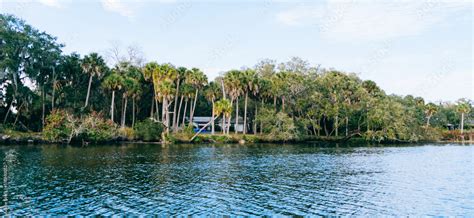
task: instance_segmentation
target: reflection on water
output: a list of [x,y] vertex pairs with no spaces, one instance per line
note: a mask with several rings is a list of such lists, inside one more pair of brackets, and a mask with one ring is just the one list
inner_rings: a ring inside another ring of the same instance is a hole
[[[314,144],[300,145],[267,145],[178,145],[174,146],[146,145],[99,146],[79,147],[49,145],[41,146],[18,146],[0,147],[0,156],[4,163],[2,193],[4,206],[0,210],[0,215],[90,215],[94,214],[107,215],[121,214],[140,215],[151,213],[169,215],[177,214],[200,215],[212,214],[225,215],[367,215],[374,214],[397,215],[474,215],[474,147],[458,145],[435,145],[392,147],[352,147],[341,145],[337,147]],[[14,166],[7,161],[14,149]]]

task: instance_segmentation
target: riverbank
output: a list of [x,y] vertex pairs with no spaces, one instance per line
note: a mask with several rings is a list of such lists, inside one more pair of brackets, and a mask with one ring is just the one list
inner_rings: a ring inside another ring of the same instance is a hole
[[[431,142],[438,143],[474,143],[473,137],[474,133],[472,131],[465,134],[465,141],[458,137],[448,138],[444,137],[439,140],[424,140],[415,142],[413,141],[391,140],[373,141],[367,140],[359,135],[334,137],[336,136],[301,136],[290,138],[282,138],[277,136],[266,134],[213,134],[201,134],[192,139],[195,134],[185,133],[175,133],[162,136],[162,140],[140,140],[133,136],[133,134],[119,135],[103,141],[77,140],[70,141],[70,144],[118,144],[122,143],[153,144],[214,144],[236,144],[259,143],[274,143],[278,144],[287,143],[305,143],[318,142],[341,143],[380,143],[378,144],[423,143]],[[58,140],[54,141],[45,139],[41,132],[23,132],[8,130],[0,134],[0,145],[19,144],[68,144],[68,140]]]

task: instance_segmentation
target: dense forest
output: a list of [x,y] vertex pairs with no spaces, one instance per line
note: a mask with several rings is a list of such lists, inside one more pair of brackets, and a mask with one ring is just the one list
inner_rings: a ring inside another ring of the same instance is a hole
[[147,132],[153,130],[171,135],[189,131],[189,123],[197,116],[214,117],[209,124],[212,134],[224,135],[233,133],[230,123],[243,122],[243,134],[265,135],[283,140],[301,137],[343,137],[356,135],[368,140],[417,141],[440,139],[448,126],[459,128],[462,135],[468,120],[472,119],[472,100],[462,99],[454,103],[443,102],[427,104],[422,97],[388,95],[373,81],[360,79],[356,74],[312,66],[306,61],[296,57],[282,64],[270,59],[262,60],[253,67],[230,70],[211,81],[201,69],[175,66],[170,63],[146,62],[138,49],[131,47],[123,54],[112,48],[107,57],[94,53],[82,55],[76,53],[66,54],[62,51],[64,45],[58,42],[57,38],[28,25],[22,20],[10,15],[0,15],[0,64],[1,82],[0,103],[1,131],[42,132],[45,138],[70,140],[84,134],[93,139],[104,140],[118,134],[131,135],[141,135],[146,138],[153,139]]

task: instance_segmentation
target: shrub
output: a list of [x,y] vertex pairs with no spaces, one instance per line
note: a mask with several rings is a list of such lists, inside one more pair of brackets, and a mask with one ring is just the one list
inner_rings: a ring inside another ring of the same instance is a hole
[[64,110],[53,110],[46,118],[46,122],[45,126],[43,130],[43,137],[48,140],[52,141],[56,141],[67,140],[71,134],[73,130],[73,125],[75,120],[72,115],[71,115]]
[[288,141],[296,138],[297,132],[293,119],[285,113],[281,112],[276,112],[272,109],[267,109],[263,108],[256,119],[263,124],[263,132],[268,134],[278,140]]
[[145,141],[158,141],[161,139],[161,135],[164,129],[164,128],[163,124],[154,121],[150,119],[146,119],[137,123],[136,124],[134,128],[135,136],[138,139]]
[[442,132],[442,139],[445,140],[459,140],[463,137],[461,137],[461,133],[459,129],[455,129],[457,130],[446,130]]
[[82,139],[87,141],[96,142],[103,142],[108,141],[115,140],[119,134],[117,125],[110,120],[107,120],[102,117],[100,113],[93,112],[85,117],[80,125],[77,136],[78,136],[78,139]]
[[135,137],[135,133],[134,129],[133,129],[129,127],[124,127],[119,129],[119,133],[120,137],[121,137],[128,140],[133,140]]

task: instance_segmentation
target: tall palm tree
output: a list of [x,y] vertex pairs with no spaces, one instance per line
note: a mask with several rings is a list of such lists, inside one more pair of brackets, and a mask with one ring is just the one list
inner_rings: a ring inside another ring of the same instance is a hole
[[258,80],[257,73],[253,70],[249,69],[241,73],[241,83],[242,89],[245,94],[244,107],[244,126],[243,133],[246,134],[247,132],[247,114],[248,96],[249,92],[253,93],[255,96],[258,92]]
[[158,72],[153,75],[154,87],[155,92],[157,97],[159,97],[162,101],[162,122],[166,128],[166,132],[169,132],[169,126],[170,128],[169,121],[170,123],[169,114],[169,102],[172,98],[175,93],[175,89],[174,84],[178,74],[174,66],[170,64],[163,64],[158,68]]
[[207,76],[200,70],[196,68],[192,68],[188,75],[187,74],[186,82],[194,87],[195,91],[194,101],[190,111],[190,124],[191,122],[192,124],[195,111],[198,95],[199,90],[206,84],[207,84]]
[[93,77],[95,76],[99,77],[102,74],[104,70],[105,62],[103,58],[96,53],[91,53],[90,55],[86,55],[82,61],[81,66],[84,72],[88,74],[89,75],[89,79],[87,93],[84,108],[88,107],[89,100],[92,81]]
[[429,127],[430,123],[430,120],[433,115],[438,111],[438,107],[434,104],[432,103],[430,103],[425,106],[425,112],[427,120],[426,126]]
[[118,74],[115,72],[113,72],[113,73],[106,77],[102,85],[106,89],[112,91],[112,96],[111,103],[110,114],[112,122],[114,121],[114,113],[115,103],[114,105],[115,99],[115,92],[121,89],[123,84],[123,77]]
[[[190,100],[194,94],[194,88],[190,85],[185,83],[181,86],[182,88],[182,92],[181,90],[182,97],[184,97],[185,104],[184,107],[183,116],[181,126],[185,126],[185,122],[188,106],[188,104]],[[178,118],[178,123],[179,121],[179,116]],[[180,114],[179,112],[178,115]]]
[[[235,128],[235,132],[237,132],[238,120],[238,108],[239,110],[238,103],[238,98],[242,93],[242,88],[241,81],[240,77],[241,71],[236,70],[232,70],[228,72],[227,72],[224,77],[224,84],[228,94],[230,98],[231,107],[234,101],[236,102],[236,109]],[[228,123],[227,128],[229,129],[230,128],[230,124],[231,116],[229,116],[228,119]]]
[[[208,86],[206,86],[204,93],[205,96],[208,101],[211,101],[212,105],[212,118],[215,116],[219,116],[219,114],[215,115],[215,101],[221,92],[218,84],[214,82],[210,82]],[[215,124],[214,119],[211,120],[211,133],[214,134],[215,134]]]
[[[173,122],[172,120],[173,131],[175,131],[176,132],[178,128],[177,113],[177,108],[180,88],[181,81],[185,78],[187,70],[185,67],[180,67],[177,69],[176,86],[176,90],[174,103],[173,114]],[[180,107],[183,100],[183,98],[181,95]]]
[[471,110],[471,105],[466,100],[462,99],[458,101],[457,110],[461,115],[461,127],[460,125],[461,131],[461,135],[463,135],[464,129],[464,120],[465,114],[468,114]]
[[122,113],[121,126],[122,128],[125,127],[126,123],[126,117],[128,101],[128,98],[132,96],[134,92],[138,92],[135,90],[138,90],[140,85],[136,79],[129,77],[124,77],[123,82],[123,91],[124,89],[123,96],[123,102]]
[[136,119],[137,104],[137,100],[139,100],[141,95],[142,95],[143,91],[142,87],[138,81],[136,83],[130,91],[131,99],[132,97],[132,128],[134,127]]
[[[159,64],[155,62],[152,62],[148,63],[144,66],[142,71],[145,81],[147,81],[152,83],[152,95],[151,104],[150,117],[152,118],[154,117],[154,113],[155,107],[158,108],[158,103],[156,95],[155,96],[156,92],[154,88],[156,82],[154,80],[154,74],[156,74],[158,72]],[[159,113],[158,109],[156,109],[156,113],[158,114]],[[159,118],[159,114],[155,117]]]

